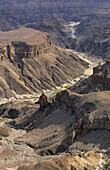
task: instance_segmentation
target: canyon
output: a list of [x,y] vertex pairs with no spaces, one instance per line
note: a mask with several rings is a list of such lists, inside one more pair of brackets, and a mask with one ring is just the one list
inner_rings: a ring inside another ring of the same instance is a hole
[[110,170],[110,80],[110,4],[108,0],[76,0],[56,0],[32,0],[1,0],[0,3],[0,170],[89,170]]
[[29,28],[20,28],[20,29],[7,32],[0,32],[0,69],[0,93],[2,98],[8,98],[13,97],[17,98],[22,95],[30,94],[34,95],[44,90],[54,88],[59,85],[66,83],[75,78],[82,73],[84,69],[88,67],[88,63],[79,58],[76,54],[69,52],[61,48],[54,45],[51,41],[48,34]]
[[[68,89],[57,94],[55,98],[51,102],[43,93],[42,95],[37,103],[33,101],[23,101],[9,102],[0,106],[1,126],[0,132],[1,136],[0,157],[1,162],[0,166],[1,168],[26,169],[50,169],[71,169],[71,167],[78,169],[96,169],[94,168],[103,169],[109,169],[110,157],[110,145],[109,141],[110,133],[110,108],[109,91],[101,91],[82,94],[74,93],[74,90]],[[63,164],[65,160],[66,164]],[[102,71],[104,66],[102,66]]]
[[5,0],[1,0],[0,5],[0,12],[2,16],[3,14],[4,19],[5,19],[16,28],[22,26],[27,23],[31,23],[41,21],[45,16],[49,16],[53,18],[63,18],[67,21],[77,20],[80,18],[82,18],[90,14],[97,13],[109,13],[110,15],[109,7],[110,9],[110,4],[108,0],[102,1],[104,0],[98,1],[100,0],[93,0],[89,1],[85,0],[73,0],[75,1],[69,0],[69,2],[66,0],[52,0],[54,1],[48,0],[43,1],[41,0],[32,0],[34,1],[26,0],[19,1],[17,0],[9,0],[11,1]]

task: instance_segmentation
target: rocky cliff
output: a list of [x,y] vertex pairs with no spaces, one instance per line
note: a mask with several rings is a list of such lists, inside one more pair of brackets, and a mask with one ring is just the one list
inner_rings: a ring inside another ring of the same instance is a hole
[[1,78],[0,85],[0,93],[1,97],[19,97],[19,95],[28,94],[34,94],[40,92],[44,89],[50,89],[57,86],[69,81],[77,76],[82,72],[84,71],[85,67],[87,67],[87,63],[78,58],[78,56],[73,54],[53,45],[47,33],[43,33],[39,31],[28,28],[20,28],[22,29],[6,32],[0,32],[0,71],[1,69],[0,76],[0,80]]
[[110,60],[107,60],[104,65],[99,64],[99,66],[95,67],[93,70],[93,75],[91,76],[87,79],[83,79],[79,81],[76,85],[70,88],[73,91],[79,93],[83,93],[83,94],[91,92],[104,91],[110,90]]
[[[67,90],[61,92],[57,94],[55,98],[50,102],[48,98],[43,92],[37,103],[30,101],[18,101],[5,103],[0,106],[0,163],[1,161],[0,167],[1,169],[12,168],[20,170],[25,169],[50,169],[68,169],[68,170],[76,168],[77,169],[91,169],[91,170],[96,168],[101,169],[103,168],[108,169],[110,168],[110,144],[109,140],[110,134],[110,91],[100,91],[102,92],[92,90],[86,91],[87,94],[80,94],[72,92],[76,85]],[[103,87],[109,87],[109,79],[110,63],[108,60],[104,65],[96,67],[93,71],[93,75],[82,84],[78,82],[79,86],[77,88],[78,90],[85,85],[87,90],[86,82],[90,81],[89,84],[92,84],[94,88],[100,82]]]
[[[82,95],[77,94],[73,93],[69,90],[67,90],[57,94],[56,98],[53,103],[48,103],[43,107],[39,107],[39,105],[28,101],[29,102],[11,102],[0,106],[1,125],[2,127],[0,130],[1,137],[1,141],[0,152],[1,150],[0,159],[1,163],[0,168],[5,168],[21,166],[20,168],[43,169],[41,168],[52,169],[69,169],[73,168],[80,169],[89,169],[100,168],[109,168],[109,151],[110,145],[109,141],[110,131],[110,107],[109,109],[110,102],[109,98],[110,94],[110,91],[106,92],[99,92]],[[42,100],[47,98],[43,95]]]
[[64,19],[58,18],[56,19],[55,17],[54,19],[51,17],[44,17],[42,21],[37,23],[38,22],[27,24],[25,24],[25,27],[30,28],[36,29],[41,31],[46,32],[48,33],[53,43],[54,44],[63,48],[71,48],[69,49],[73,48],[75,43],[73,42],[73,38],[72,38],[69,36],[68,35],[66,32],[66,30],[65,25],[67,24],[66,21],[62,20]]
[[[45,17],[42,21],[37,23],[38,22],[27,24],[24,26],[40,30],[41,31],[48,32],[50,36],[53,43],[64,48],[68,48],[73,49],[80,52],[86,53],[94,57],[101,58],[105,61],[108,57],[109,59],[110,47],[109,48],[110,40],[110,15],[108,14],[94,14],[86,16],[82,20],[80,17],[80,24],[79,24],[76,26],[68,26],[67,27],[68,23],[62,19],[54,19],[51,17]],[[71,31],[72,29],[74,33],[71,33]],[[70,36],[73,34],[74,38]]]
[[76,33],[77,41],[75,49],[79,51],[85,53],[89,53],[87,54],[94,56],[92,57],[96,57],[103,58],[105,60],[110,57],[109,55],[110,53],[110,15],[101,14],[99,15],[90,15],[83,20],[81,22],[76,28]]

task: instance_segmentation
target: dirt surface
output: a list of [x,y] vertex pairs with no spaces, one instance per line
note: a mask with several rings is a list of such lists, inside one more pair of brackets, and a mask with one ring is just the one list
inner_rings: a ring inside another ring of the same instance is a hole
[[[40,93],[44,91],[42,90],[52,89],[56,87],[69,82],[73,79],[77,77],[79,75],[88,67],[88,63],[79,58],[75,53],[69,52],[64,49],[54,46],[51,41],[48,34],[47,33],[43,33],[39,31],[36,31],[32,29],[25,28],[21,28],[21,29],[5,33],[1,32],[1,37],[2,35],[4,40],[3,41],[12,41],[5,44],[1,44],[0,51],[1,51],[0,60],[0,92],[1,98],[8,98],[8,99],[12,97],[16,98],[23,97],[30,94],[34,96],[38,93]],[[32,40],[34,44],[27,44],[31,42]],[[19,34],[23,34],[23,36],[19,36]],[[7,39],[4,38],[5,36],[3,35],[6,35]]]
[[0,35],[0,42],[1,44],[14,41],[18,41],[19,43],[19,41],[24,42],[28,44],[41,44],[45,42],[46,40],[46,35],[47,37],[48,33],[43,33],[37,30],[36,30],[29,28],[24,28],[24,27],[17,30],[14,30],[6,32],[2,32],[1,30]]
[[[110,111],[109,104],[110,106],[109,95],[110,97],[109,91],[93,93],[81,95],[73,93],[68,90],[58,93],[56,99],[51,103],[46,103],[46,105],[41,105],[41,108],[37,103],[35,104],[31,102],[11,102],[0,106],[0,114],[2,117],[1,122],[1,126],[5,128],[8,127],[9,136],[1,138],[2,145],[0,146],[1,150],[1,167],[7,167],[35,165],[42,169],[41,167],[51,166],[55,168],[54,161],[58,160],[59,164],[65,159],[66,162],[65,153],[71,151],[76,153],[76,158],[70,162],[73,157],[69,156],[67,160],[68,163],[61,166],[65,166],[69,165],[69,169],[71,166],[84,169],[83,164],[88,167],[92,169],[95,167],[101,169],[109,159],[109,153],[110,145],[108,141],[110,136],[110,114],[109,116]],[[79,155],[81,158],[80,152],[87,152],[92,151],[92,159],[89,152],[88,154],[90,158],[84,157],[85,160],[80,161]],[[97,154],[96,152],[99,152],[103,155],[96,162],[92,163],[92,168],[88,161],[96,160]],[[16,113],[17,117],[12,117]],[[64,158],[62,157],[64,153]],[[47,164],[44,162],[47,161]],[[80,166],[78,162],[80,162]]]

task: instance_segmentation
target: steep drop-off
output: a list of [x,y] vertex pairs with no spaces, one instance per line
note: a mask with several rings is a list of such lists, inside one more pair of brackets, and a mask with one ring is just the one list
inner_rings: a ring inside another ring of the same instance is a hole
[[76,28],[76,33],[77,41],[75,49],[78,51],[85,53],[87,53],[92,56],[101,58],[106,60],[106,59],[110,57],[110,23],[110,15],[101,14],[99,15],[91,15],[87,17],[83,20],[80,23]]
[[[38,169],[53,169],[57,170],[66,169],[70,170],[75,168],[80,169],[109,169],[110,157],[110,144],[109,140],[110,136],[110,92],[108,88],[109,91],[93,92],[86,94],[78,94],[68,90],[63,91],[57,94],[57,96],[50,101],[45,94],[42,94],[37,103],[28,101],[18,101],[5,103],[0,106],[0,162],[1,162],[0,167],[1,169],[12,168],[20,170],[24,169],[29,168],[33,170]],[[109,68],[109,62],[100,67],[94,68],[94,73],[92,77],[94,80],[94,75],[96,75],[96,85],[100,79],[101,80],[99,75],[101,74],[107,75]],[[103,77],[103,84],[106,84],[107,79]],[[80,83],[80,87],[82,86]]]
[[36,29],[41,31],[46,32],[48,33],[53,43],[54,44],[63,48],[72,48],[74,47],[74,43],[72,38],[69,36],[68,35],[66,32],[66,30],[65,25],[67,24],[65,20],[64,22],[64,20],[60,18],[58,19],[59,18],[55,19],[54,17],[54,19],[51,17],[44,17],[42,21],[37,23],[38,22],[27,24],[26,23],[25,27]]
[[103,91],[110,90],[110,60],[107,60],[105,64],[101,65],[98,66],[93,69],[93,75],[91,76],[87,79],[81,79],[78,83],[77,82],[75,86],[71,87],[70,86],[70,90],[75,92],[83,94],[91,92],[98,92]]
[[87,63],[82,60],[76,55],[70,52],[65,51],[65,50],[60,48],[53,45],[47,33],[43,33],[39,31],[27,28],[21,28],[21,29],[8,32],[0,32],[0,80],[1,78],[0,85],[0,93],[1,97],[9,97],[13,96],[17,97],[17,94],[21,95],[24,94],[34,94],[39,92],[43,90],[44,89],[50,89],[55,86],[63,84],[71,79],[71,80],[76,77],[81,73],[84,71],[85,67],[87,67]]
[[[79,21],[80,21],[78,25],[74,26],[75,22],[74,21],[76,20],[71,21],[71,24],[70,24],[65,21],[61,19],[53,19],[50,17],[45,17],[42,21],[37,23],[38,22],[27,24],[24,26],[40,30],[41,31],[49,33],[50,36],[53,43],[64,48],[70,48],[80,52],[87,53],[87,54],[92,56],[95,58],[101,58],[105,60],[110,57],[109,55],[110,51],[110,15],[108,14],[92,14],[94,15],[89,15],[85,17],[82,20],[80,17]],[[72,27],[72,23],[73,21],[73,25]]]
[[[14,167],[22,165],[28,166],[33,164],[37,169],[47,168],[47,169],[51,168],[60,170],[61,168],[71,170],[71,168],[81,169],[85,169],[103,168],[104,164],[107,164],[108,159],[108,165],[104,165],[109,167],[109,158],[110,154],[109,151],[110,145],[109,141],[110,133],[110,107],[109,109],[110,102],[109,98],[110,94],[110,91],[106,92],[100,92],[81,95],[72,92],[67,90],[58,94],[53,102],[46,105],[42,105],[42,107],[37,104],[33,104],[32,102],[11,102],[0,106],[1,126],[4,126],[0,129],[1,137],[2,135],[0,150],[0,160],[1,162],[0,167]],[[44,102],[47,96],[43,95],[43,100]],[[2,122],[10,122],[9,124]]]

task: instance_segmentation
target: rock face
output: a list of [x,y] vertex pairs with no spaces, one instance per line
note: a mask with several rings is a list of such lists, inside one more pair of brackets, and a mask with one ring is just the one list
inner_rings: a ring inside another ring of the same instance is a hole
[[75,49],[81,52],[90,54],[95,57],[103,58],[105,60],[109,58],[110,50],[110,17],[109,13],[108,15],[104,14],[99,14],[101,15],[93,14],[95,15],[90,15],[80,22],[80,23],[76,28],[76,33],[77,41]]
[[77,57],[79,56],[73,54],[53,45],[47,33],[43,33],[39,31],[28,28],[20,28],[22,29],[6,32],[0,32],[1,41],[0,42],[0,71],[1,69],[0,76],[0,93],[1,97],[8,97],[8,98],[12,96],[17,97],[22,94],[34,94],[43,90],[44,89],[51,89],[51,88],[65,83],[79,75],[87,66],[86,62],[85,62]]
[[[80,52],[87,53],[88,55],[92,55],[94,57],[103,58],[103,60],[105,60],[110,57],[109,56],[110,50],[109,46],[110,42],[110,15],[108,14],[93,14],[83,18],[80,18],[80,24],[76,25],[78,26],[71,27],[73,26],[67,28],[68,23],[62,19],[53,19],[50,17],[46,17],[41,21],[43,22],[35,23],[37,22],[28,24],[25,26],[40,30],[41,31],[48,32],[50,36],[53,43],[64,48],[70,48]],[[71,34],[72,34],[70,30],[74,30],[75,37],[73,38]]]
[[43,170],[41,169],[50,170],[59,170],[63,169],[65,170],[76,169],[76,170],[80,169],[84,170],[85,169],[92,169],[96,167],[96,165],[100,167],[99,162],[100,161],[102,161],[101,156],[101,154],[100,153],[90,152],[85,153],[81,153],[80,156],[79,156],[73,152],[70,152],[70,153],[63,156],[62,156],[55,158],[39,162],[35,165],[27,166],[22,166],[17,169],[18,170],[27,170],[29,167],[29,170]]
[[106,63],[101,66],[98,66],[93,69],[93,75],[87,79],[79,81],[76,85],[70,88],[70,90],[75,91],[73,92],[83,93],[87,93],[95,91],[95,92],[99,91],[103,91],[110,90],[110,60],[107,60]]
[[[27,102],[13,102],[5,104],[0,106],[0,114],[3,120],[8,123],[2,123],[6,129],[7,126],[9,135],[2,138],[3,146],[1,144],[0,148],[2,151],[4,150],[6,160],[4,160],[4,154],[0,155],[0,160],[2,160],[0,167],[16,167],[17,165],[21,166],[20,169],[24,164],[24,170],[29,164],[31,169],[35,167],[39,169],[52,167],[54,168],[61,169],[61,167],[68,169],[72,167],[77,169],[81,167],[82,169],[87,168],[99,167],[102,166],[100,160],[101,158],[99,153],[93,152],[96,151],[103,153],[103,160],[108,159],[109,155],[109,149],[110,145],[109,141],[110,131],[110,102],[109,98],[110,94],[110,91],[106,92],[97,92],[83,95],[74,93],[69,90],[58,93],[55,100],[55,101],[44,108],[39,109],[38,105]],[[18,110],[19,114],[16,118],[10,117],[10,111],[12,108]],[[69,151],[76,152],[76,154],[72,153],[67,154],[63,152],[71,152]],[[89,151],[92,150],[92,152],[84,153],[80,153],[80,151],[85,152]],[[7,150],[10,156],[10,159],[8,159]],[[11,150],[8,149],[11,148]]]
[[[23,141],[23,140],[36,149],[37,153],[41,154],[42,155],[52,155],[61,152],[67,151],[70,146],[74,143],[74,141],[78,134],[86,134],[92,132],[90,131],[107,130],[109,134],[110,126],[109,113],[109,93],[107,92],[98,93],[94,93],[87,95],[80,95],[72,93],[69,90],[59,93],[56,98],[56,102],[45,108],[45,110],[41,110],[36,112],[36,119],[34,115],[34,117],[29,118],[30,125],[28,127],[25,123],[29,121],[27,120],[23,121],[25,122],[20,123],[21,120],[18,120],[16,126],[19,127],[23,128],[27,126],[28,130],[28,132],[25,136],[18,139],[17,140],[18,142]],[[43,127],[42,135],[37,135],[40,133],[39,129],[42,129]],[[39,117],[41,114],[43,118],[39,119]],[[106,106],[104,103],[105,99],[106,101]],[[106,147],[109,147],[109,144],[107,144]],[[65,125],[62,128],[61,125]],[[39,122],[43,122],[41,123],[39,125]],[[102,142],[101,147],[103,143],[104,142]],[[33,122],[32,124],[30,123]],[[40,142],[35,142],[38,141]]]
[[[64,1],[53,1],[51,2],[50,0],[46,1],[34,0],[33,2],[29,1],[29,0],[25,2],[25,0],[21,2],[20,0],[19,4],[16,0],[16,3],[12,0],[10,2],[6,1],[1,1],[0,8],[1,13],[3,17],[7,21],[3,22],[1,18],[1,30],[6,31],[7,31],[14,28],[19,28],[25,26],[43,31],[49,32],[52,42],[55,44],[60,46],[64,48],[71,48],[77,50],[77,51],[87,53],[92,55],[95,57],[100,57],[104,59],[109,58],[110,48],[109,49],[110,39],[110,13],[109,11],[110,5],[107,1],[105,2],[97,0],[97,1],[92,0],[92,1],[88,3],[88,1],[84,0],[82,4],[82,0],[75,1],[73,2],[72,0],[68,2],[69,1],[62,0]],[[66,21],[80,21],[80,24],[76,27],[75,27],[77,39],[70,38],[61,28],[62,19],[60,18],[62,18]],[[2,27],[3,24],[3,29]]]
[[52,41],[52,43],[63,48],[74,48],[74,43],[75,45],[73,38],[72,38],[66,33],[66,29],[64,25],[68,24],[66,22],[65,20],[64,22],[64,20],[60,18],[58,19],[59,18],[55,19],[54,17],[54,19],[51,17],[44,17],[44,18],[41,22],[37,23],[36,22],[34,23],[26,24],[25,27],[32,28],[45,32],[47,32],[49,35]]
[[54,1],[48,0],[49,1],[34,0],[31,2],[30,0],[24,1],[26,0],[21,1],[15,0],[17,1],[12,0],[8,1],[9,0],[1,0],[0,9],[1,13],[5,18],[8,22],[12,23],[15,27],[18,27],[27,23],[30,23],[35,22],[40,20],[40,21],[46,16],[50,16],[59,18],[63,18],[67,20],[72,21],[73,19],[77,19],[80,17],[86,16],[86,15],[94,13],[102,13],[109,13],[110,4],[109,3],[107,0],[106,1],[100,0],[102,1],[96,0],[91,0],[91,2],[89,2],[86,0],[83,1],[83,4],[82,1],[83,0],[70,0],[68,3],[68,0],[52,0]]
[[38,102],[36,102],[40,104],[40,108],[44,108],[50,104],[48,97],[43,93],[42,94],[40,97]]

